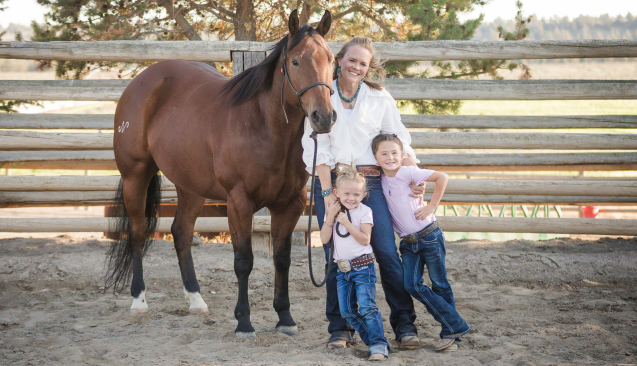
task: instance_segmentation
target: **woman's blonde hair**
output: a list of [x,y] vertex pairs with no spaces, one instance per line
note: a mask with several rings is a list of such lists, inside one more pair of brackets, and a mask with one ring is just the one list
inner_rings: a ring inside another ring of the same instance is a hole
[[338,188],[343,182],[348,181],[356,183],[363,183],[362,190],[364,192],[366,192],[366,180],[363,174],[359,172],[352,166],[343,165],[339,167],[337,179],[336,178],[335,187]]
[[344,44],[340,51],[335,56],[335,66],[333,72],[333,78],[334,80],[338,78],[337,70],[339,66],[337,60],[341,60],[352,46],[361,46],[370,52],[371,58],[368,71],[363,82],[367,84],[370,87],[377,90],[381,90],[385,87],[378,82],[371,80],[372,78],[383,82],[386,72],[382,64],[378,59],[377,54],[372,42],[372,39],[368,37],[353,37],[351,40]]

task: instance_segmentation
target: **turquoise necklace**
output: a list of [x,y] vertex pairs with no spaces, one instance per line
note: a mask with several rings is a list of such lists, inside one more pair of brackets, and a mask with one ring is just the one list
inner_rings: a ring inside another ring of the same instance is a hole
[[[350,108],[354,107],[352,102],[357,98],[357,97],[360,91],[361,87],[363,83],[364,77],[363,77],[354,96],[352,98],[348,98],[344,97],[340,89],[338,78],[336,79],[337,88],[340,98],[344,100],[345,101],[350,103]],[[340,73],[340,67],[339,69],[339,75]]]

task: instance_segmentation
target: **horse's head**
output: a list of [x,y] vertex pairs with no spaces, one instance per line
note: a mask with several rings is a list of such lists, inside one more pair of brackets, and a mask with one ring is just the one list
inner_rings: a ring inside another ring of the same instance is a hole
[[334,59],[333,55],[324,39],[324,35],[328,32],[331,24],[331,13],[326,10],[315,30],[308,26],[299,27],[298,13],[295,9],[289,17],[289,31],[287,52],[283,56],[282,61],[292,88],[285,88],[284,98],[287,103],[295,106],[300,103],[308,117],[313,130],[319,133],[329,132],[337,117],[330,101],[332,80],[332,66]]

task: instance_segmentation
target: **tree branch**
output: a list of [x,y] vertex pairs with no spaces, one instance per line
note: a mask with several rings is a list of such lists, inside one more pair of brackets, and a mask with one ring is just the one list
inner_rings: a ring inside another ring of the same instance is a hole
[[209,0],[208,3],[209,5],[213,7],[218,11],[228,17],[233,18],[231,19],[236,19],[237,15],[221,6],[215,1]]
[[361,9],[361,14],[363,15],[374,22],[380,27],[387,32],[387,34],[392,36],[396,42],[399,40],[396,34],[396,32],[392,31],[389,27],[372,14],[365,10]]
[[[191,0],[187,0],[190,5],[195,8],[201,10],[208,12],[212,14],[216,17],[224,21],[228,22],[232,22],[235,20],[220,13],[218,10],[210,8],[200,4],[196,3],[195,2]],[[232,14],[234,18],[234,13],[229,13]]]
[[193,40],[200,41],[202,40],[196,31],[192,26],[178,10],[176,11],[173,6],[172,1],[168,0],[158,0],[157,4],[165,8],[168,14],[172,16],[179,26],[184,32],[186,36],[189,40]]

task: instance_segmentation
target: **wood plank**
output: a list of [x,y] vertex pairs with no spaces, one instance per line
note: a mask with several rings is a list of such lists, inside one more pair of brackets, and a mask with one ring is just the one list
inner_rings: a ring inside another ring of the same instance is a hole
[[[446,189],[444,194],[473,195],[508,195],[593,196],[637,197],[637,177],[630,180],[610,180],[606,178],[588,178],[588,180],[575,180],[553,179],[547,180],[511,179],[449,179]],[[14,191],[115,191],[121,176],[0,176],[0,192]],[[162,191],[174,191],[176,186],[165,177],[162,177]],[[427,183],[427,192],[433,192],[434,183]]]
[[114,128],[114,114],[37,114],[15,113],[6,113],[0,114],[0,129],[89,129],[108,130]]
[[502,80],[449,80],[427,79],[386,79],[384,84],[395,99],[403,100],[557,100],[622,99],[637,99],[637,81],[629,80]]
[[458,167],[480,166],[487,167],[498,167],[501,171],[503,167],[512,166],[562,166],[563,170],[567,170],[573,166],[584,165],[618,165],[637,166],[637,153],[518,153],[514,154],[416,154],[422,166],[437,166]]
[[409,128],[445,128],[468,129],[549,129],[582,128],[637,128],[637,115],[607,115],[585,116],[490,116],[474,115],[470,116],[462,115],[410,115],[404,114],[400,116],[405,126]]
[[[115,191],[43,191],[29,192],[7,191],[5,192],[0,192],[0,207],[23,207],[78,206],[94,206],[111,205],[115,203]],[[175,190],[162,191],[162,196],[161,203],[166,204],[177,204],[177,194]],[[214,200],[206,199],[204,203],[211,204],[226,204],[226,200]]]
[[[139,62],[167,60],[215,61],[227,62],[231,61],[231,51],[267,51],[275,43],[236,41],[199,41],[195,42],[181,41],[134,41],[61,42],[0,42],[0,58],[52,60],[99,61],[116,61]],[[382,59],[389,61],[408,61],[518,59],[592,58],[621,57],[637,57],[637,42],[633,40],[573,40],[569,41],[491,41],[487,42],[475,41],[423,41],[401,42],[375,42],[374,44]],[[334,55],[342,48],[343,43],[327,42]]]
[[[603,196],[565,196],[561,195],[557,196],[549,195],[508,195],[488,194],[478,195],[450,194],[445,193],[440,202],[448,203],[471,204],[493,204],[497,203],[512,204],[552,204],[556,205],[567,204],[587,206],[590,205],[633,205],[637,203],[637,197]],[[424,199],[427,201],[431,199],[431,194],[425,194]]]
[[0,151],[0,168],[19,169],[70,169],[93,170],[118,170],[114,160],[114,154],[112,150],[96,151],[84,150],[86,151]]
[[244,71],[243,52],[232,52],[233,77],[239,74]]
[[[637,220],[598,219],[556,218],[525,218],[465,217],[441,216],[437,218],[444,231],[451,232],[501,232],[575,234],[600,235],[620,235],[633,236],[637,235]],[[105,218],[0,218],[0,232],[103,232],[111,230],[111,219]],[[221,232],[228,232],[227,218],[198,218],[195,225],[194,231]],[[254,232],[270,232],[270,217],[261,217],[253,221]],[[159,218],[157,232],[169,231],[174,218]],[[307,231],[307,216],[302,216],[295,227],[295,231]],[[318,223],[314,216],[312,231],[318,231]]]
[[[561,116],[486,116],[478,115],[472,116],[450,115],[416,115],[404,114],[400,117],[407,128],[446,128],[469,129],[551,129],[582,128],[637,128],[637,115]],[[0,128],[7,129],[113,129],[113,123],[114,115],[110,114],[26,114],[12,113],[10,114],[0,114]]]
[[113,150],[113,133],[45,133],[25,131],[4,131],[0,130],[0,150],[8,151],[29,150]]
[[[637,81],[628,80],[461,80],[414,79],[386,79],[385,84],[395,99],[412,100],[547,100],[619,99],[637,99]],[[130,80],[51,80],[41,81],[19,80],[0,80],[0,100],[40,100],[117,101]]]
[[637,150],[637,135],[629,134],[590,134],[568,133],[532,133],[490,132],[411,132],[412,141],[411,146],[415,148],[442,149],[456,149],[460,147],[464,149],[523,149],[564,150]]
[[[548,150],[552,149],[563,150],[637,150],[637,135],[627,134],[585,134],[563,133],[518,133],[486,132],[411,132],[412,148],[445,149],[456,149],[460,146],[465,149],[539,149]],[[46,133],[26,131],[0,131],[0,150],[8,151],[27,150],[111,150],[113,146],[113,133]]]

